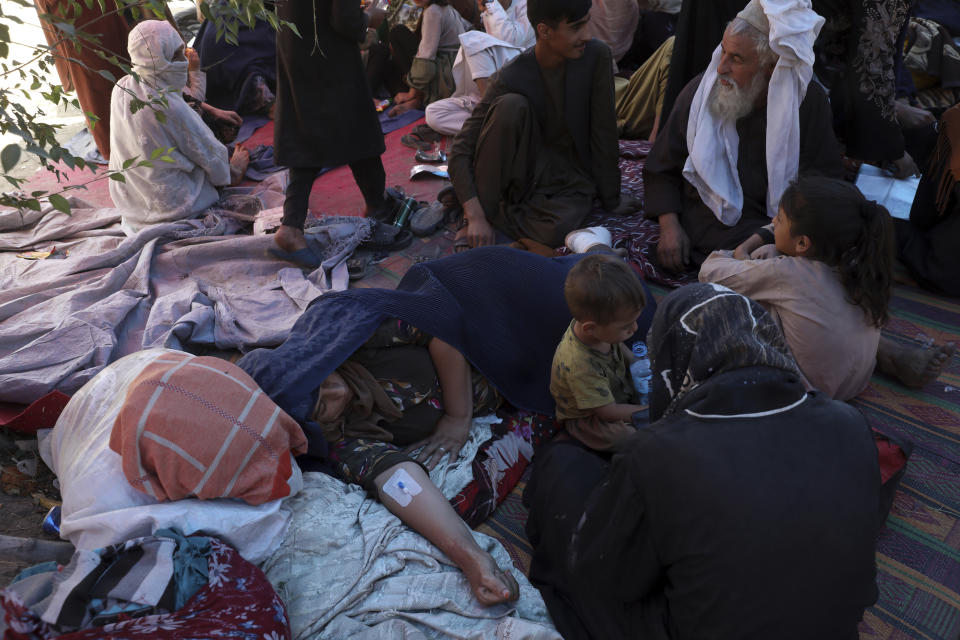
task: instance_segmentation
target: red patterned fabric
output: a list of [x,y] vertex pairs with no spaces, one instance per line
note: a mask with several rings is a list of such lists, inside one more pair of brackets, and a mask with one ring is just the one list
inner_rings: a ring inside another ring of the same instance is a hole
[[1,591],[7,627],[3,640],[45,640],[53,638],[60,640],[186,640],[202,638],[236,638],[244,640],[287,640],[291,635],[285,606],[259,568],[245,560],[232,547],[211,538],[211,551],[208,562],[208,583],[187,602],[182,609],[172,613],[127,619],[103,626],[57,636],[53,634],[48,626],[13,598],[10,590]]
[[487,519],[515,487],[528,465],[536,447],[552,438],[560,428],[553,417],[520,411],[514,411],[509,413],[501,412],[502,422],[493,426],[493,437],[481,446],[472,464],[474,479],[451,502],[457,512],[471,527],[475,527]]
[[[695,273],[675,274],[662,270],[654,260],[659,234],[659,226],[656,222],[645,219],[640,212],[629,216],[611,216],[598,208],[588,215],[582,227],[603,226],[612,233],[614,247],[624,247],[628,253],[628,260],[637,271],[647,280],[671,287],[678,287],[698,280]],[[644,195],[642,172],[645,160],[650,150],[651,144],[645,141],[620,140],[620,151],[621,191],[643,201]],[[565,254],[569,252],[563,247],[558,253]]]
[[255,505],[290,495],[291,451],[298,455],[306,452],[306,439],[299,425],[270,399],[245,372],[232,363],[213,357],[196,357],[186,353],[166,353],[146,366],[132,383],[111,433],[110,448],[121,455],[123,472],[133,487],[160,500],[176,500],[194,496],[203,499],[234,497]]

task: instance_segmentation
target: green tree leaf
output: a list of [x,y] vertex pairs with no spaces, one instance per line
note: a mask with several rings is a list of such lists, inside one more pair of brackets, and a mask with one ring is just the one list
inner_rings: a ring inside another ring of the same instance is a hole
[[56,209],[69,215],[71,211],[69,202],[62,196],[58,194],[51,194],[49,197],[50,204]]
[[15,167],[21,156],[21,150],[19,146],[15,144],[9,144],[0,151],[0,165],[5,173],[9,172]]
[[110,179],[121,183],[125,183],[126,181],[124,175],[120,173],[112,173],[108,174]]

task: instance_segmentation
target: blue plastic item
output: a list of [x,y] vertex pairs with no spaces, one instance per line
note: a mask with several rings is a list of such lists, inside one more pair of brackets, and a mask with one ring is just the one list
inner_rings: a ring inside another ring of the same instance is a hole
[[650,362],[647,356],[647,347],[643,342],[637,341],[632,347],[632,351],[635,357],[634,361],[630,366],[630,372],[634,386],[641,398],[641,404],[648,405],[648,396],[652,375],[650,367]]

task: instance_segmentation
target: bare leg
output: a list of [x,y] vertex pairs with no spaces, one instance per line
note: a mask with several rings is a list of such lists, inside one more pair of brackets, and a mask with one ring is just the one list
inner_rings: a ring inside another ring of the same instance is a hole
[[877,369],[900,380],[906,386],[912,388],[921,388],[937,379],[954,354],[956,346],[953,342],[925,347],[917,345],[903,345],[882,336],[879,344],[877,356]]
[[[490,555],[478,546],[467,526],[450,505],[420,466],[412,462],[403,462],[380,474],[375,479],[381,501],[390,511],[440,549],[462,570],[470,584],[476,598],[483,606],[516,600],[519,595],[519,586],[509,570],[502,571]],[[406,471],[421,488],[421,492],[412,496],[408,505],[402,506],[385,492],[383,487],[398,469]]]

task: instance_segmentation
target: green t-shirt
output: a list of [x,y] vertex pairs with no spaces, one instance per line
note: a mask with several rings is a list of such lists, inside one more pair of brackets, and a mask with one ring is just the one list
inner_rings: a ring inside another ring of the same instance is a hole
[[606,354],[587,347],[574,333],[572,321],[556,350],[552,365],[550,389],[557,405],[556,414],[558,420],[575,419],[591,415],[594,409],[613,403],[639,403],[639,398],[633,387],[629,372],[626,347],[622,342],[616,345]]

